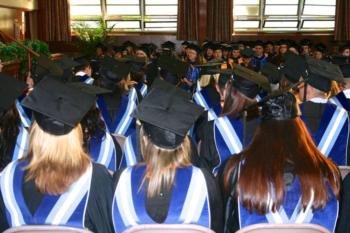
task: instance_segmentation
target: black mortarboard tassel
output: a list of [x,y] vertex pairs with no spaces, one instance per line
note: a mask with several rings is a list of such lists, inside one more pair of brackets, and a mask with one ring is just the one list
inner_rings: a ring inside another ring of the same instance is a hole
[[36,121],[40,127],[47,133],[55,135],[63,135],[69,133],[80,121],[95,102],[95,96],[86,93],[78,90],[50,77],[46,77],[35,87],[31,94],[22,100],[22,105],[32,110]]

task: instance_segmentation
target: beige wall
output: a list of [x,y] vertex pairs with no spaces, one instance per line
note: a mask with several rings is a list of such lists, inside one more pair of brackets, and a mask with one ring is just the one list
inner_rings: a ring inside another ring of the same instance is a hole
[[15,28],[15,20],[16,18],[19,22],[21,19],[21,14],[22,14],[20,10],[7,8],[0,7],[0,30],[5,33],[11,36],[14,36],[15,34],[14,28]]
[[12,8],[16,8],[28,10],[35,10],[38,8],[38,4],[37,0],[0,0],[0,6],[5,7]]

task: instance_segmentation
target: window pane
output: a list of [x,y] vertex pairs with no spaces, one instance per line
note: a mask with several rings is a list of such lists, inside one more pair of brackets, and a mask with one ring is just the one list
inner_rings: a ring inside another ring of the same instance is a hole
[[[140,22],[138,21],[107,21],[107,27],[109,28],[113,27],[113,28],[117,29],[121,28],[119,29],[132,28],[138,28],[139,30],[140,26]],[[114,24],[114,27],[113,26]]]
[[71,21],[72,28],[97,28],[99,26],[99,22],[97,21]]
[[234,9],[234,14],[235,16],[246,15],[253,15],[255,16],[259,15],[259,7],[257,6],[235,6]]
[[298,4],[299,2],[299,0],[281,0],[283,1],[279,0],[266,0],[266,4],[265,2],[266,5],[270,4],[285,5],[289,5]]
[[234,0],[234,5],[259,5],[259,0]]
[[177,6],[146,6],[146,15],[177,15]]
[[160,5],[165,5],[165,3],[170,5],[172,4],[176,5],[178,4],[178,0],[166,0],[168,1],[160,0],[145,0],[146,5],[153,5],[151,4]]
[[263,31],[271,31],[278,32],[293,31],[297,31],[297,28],[263,28]]
[[296,28],[298,24],[298,21],[265,21],[264,27],[269,28]]
[[304,21],[303,24],[303,28],[334,28],[335,24],[335,22],[333,21]]
[[176,28],[145,28],[145,31],[159,31],[170,32],[175,31],[178,29]]
[[136,4],[134,5],[139,5],[140,1],[139,3],[139,0],[106,0],[107,5],[110,4],[116,4],[127,5],[131,5]]
[[71,10],[70,11],[71,15],[76,16],[87,16],[85,15],[92,16],[98,16],[102,15],[100,6],[70,6]]
[[265,10],[265,15],[297,15],[298,6],[296,5],[266,5]]
[[82,0],[70,0],[70,4],[73,5],[100,5],[100,0],[88,0],[90,1]]
[[335,15],[335,6],[319,6],[309,5],[305,5],[303,14],[308,15]]
[[234,28],[257,28],[259,27],[259,23],[261,22],[258,21],[234,21]]
[[152,23],[147,23],[146,21],[145,26],[145,27],[150,28],[162,28],[160,27],[169,28],[173,27],[175,28],[177,27],[177,23],[175,22],[170,22],[164,23],[166,22]]
[[166,22],[170,22],[169,21],[173,22],[177,22],[177,19],[175,18],[168,18],[170,17],[163,18],[155,17],[157,18],[153,17],[147,17],[146,21],[149,22],[155,21],[158,22],[164,22],[162,21]]
[[121,6],[107,6],[107,14],[110,15],[138,15],[140,14],[140,10],[139,6],[125,6],[119,5]]
[[309,5],[336,5],[336,0],[305,0],[305,4],[307,5],[311,4]]

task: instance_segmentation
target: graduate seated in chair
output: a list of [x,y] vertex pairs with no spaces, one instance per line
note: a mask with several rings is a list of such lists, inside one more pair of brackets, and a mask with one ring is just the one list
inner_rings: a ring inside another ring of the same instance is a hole
[[113,194],[111,177],[105,167],[91,162],[89,155],[84,152],[83,145],[83,133],[79,122],[96,101],[94,96],[77,90],[47,76],[38,84],[32,93],[23,100],[22,104],[34,111],[35,121],[31,129],[28,154],[22,159],[11,162],[3,171],[0,180],[0,232],[8,228],[26,225],[59,225],[80,228],[87,228],[93,232],[113,232],[110,208]]
[[152,89],[133,114],[142,122],[140,136],[141,151],[144,161],[135,166],[126,168],[119,176],[115,176],[116,187],[113,202],[113,224],[116,232],[122,232],[133,226],[143,224],[195,224],[210,228],[217,232],[222,232],[222,203],[221,196],[214,178],[207,171],[192,165],[190,140],[187,135],[191,126],[203,111],[202,108],[187,100],[177,97],[175,90]]
[[317,224],[327,228],[330,232],[334,232],[338,214],[338,205],[340,185],[341,180],[339,171],[336,165],[319,151],[300,117],[300,110],[292,93],[284,93],[265,102],[262,107],[262,120],[250,145],[240,153],[229,160],[220,176],[225,194],[226,203],[225,232],[235,232],[240,228],[259,223],[283,224],[306,223]]

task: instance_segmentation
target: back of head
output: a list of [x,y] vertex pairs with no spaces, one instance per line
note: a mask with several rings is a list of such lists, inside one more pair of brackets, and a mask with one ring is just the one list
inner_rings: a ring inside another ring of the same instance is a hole
[[[303,207],[306,208],[311,198],[311,192],[314,191],[313,209],[323,208],[326,204],[329,197],[327,184],[338,198],[339,190],[339,173],[335,165],[318,150],[313,140],[304,124],[300,118],[300,112],[295,97],[290,93],[285,93],[270,99],[263,105],[262,114],[263,112],[262,121],[251,143],[241,154],[244,165],[241,167],[237,190],[244,207],[250,211],[254,211],[260,214],[265,214],[271,210],[276,212],[283,203],[285,191],[286,183],[284,176],[285,167],[292,167],[292,174],[298,177],[301,188],[301,198]],[[268,201],[268,196],[273,196],[272,205]],[[230,167],[226,167],[226,171],[230,172]]]

